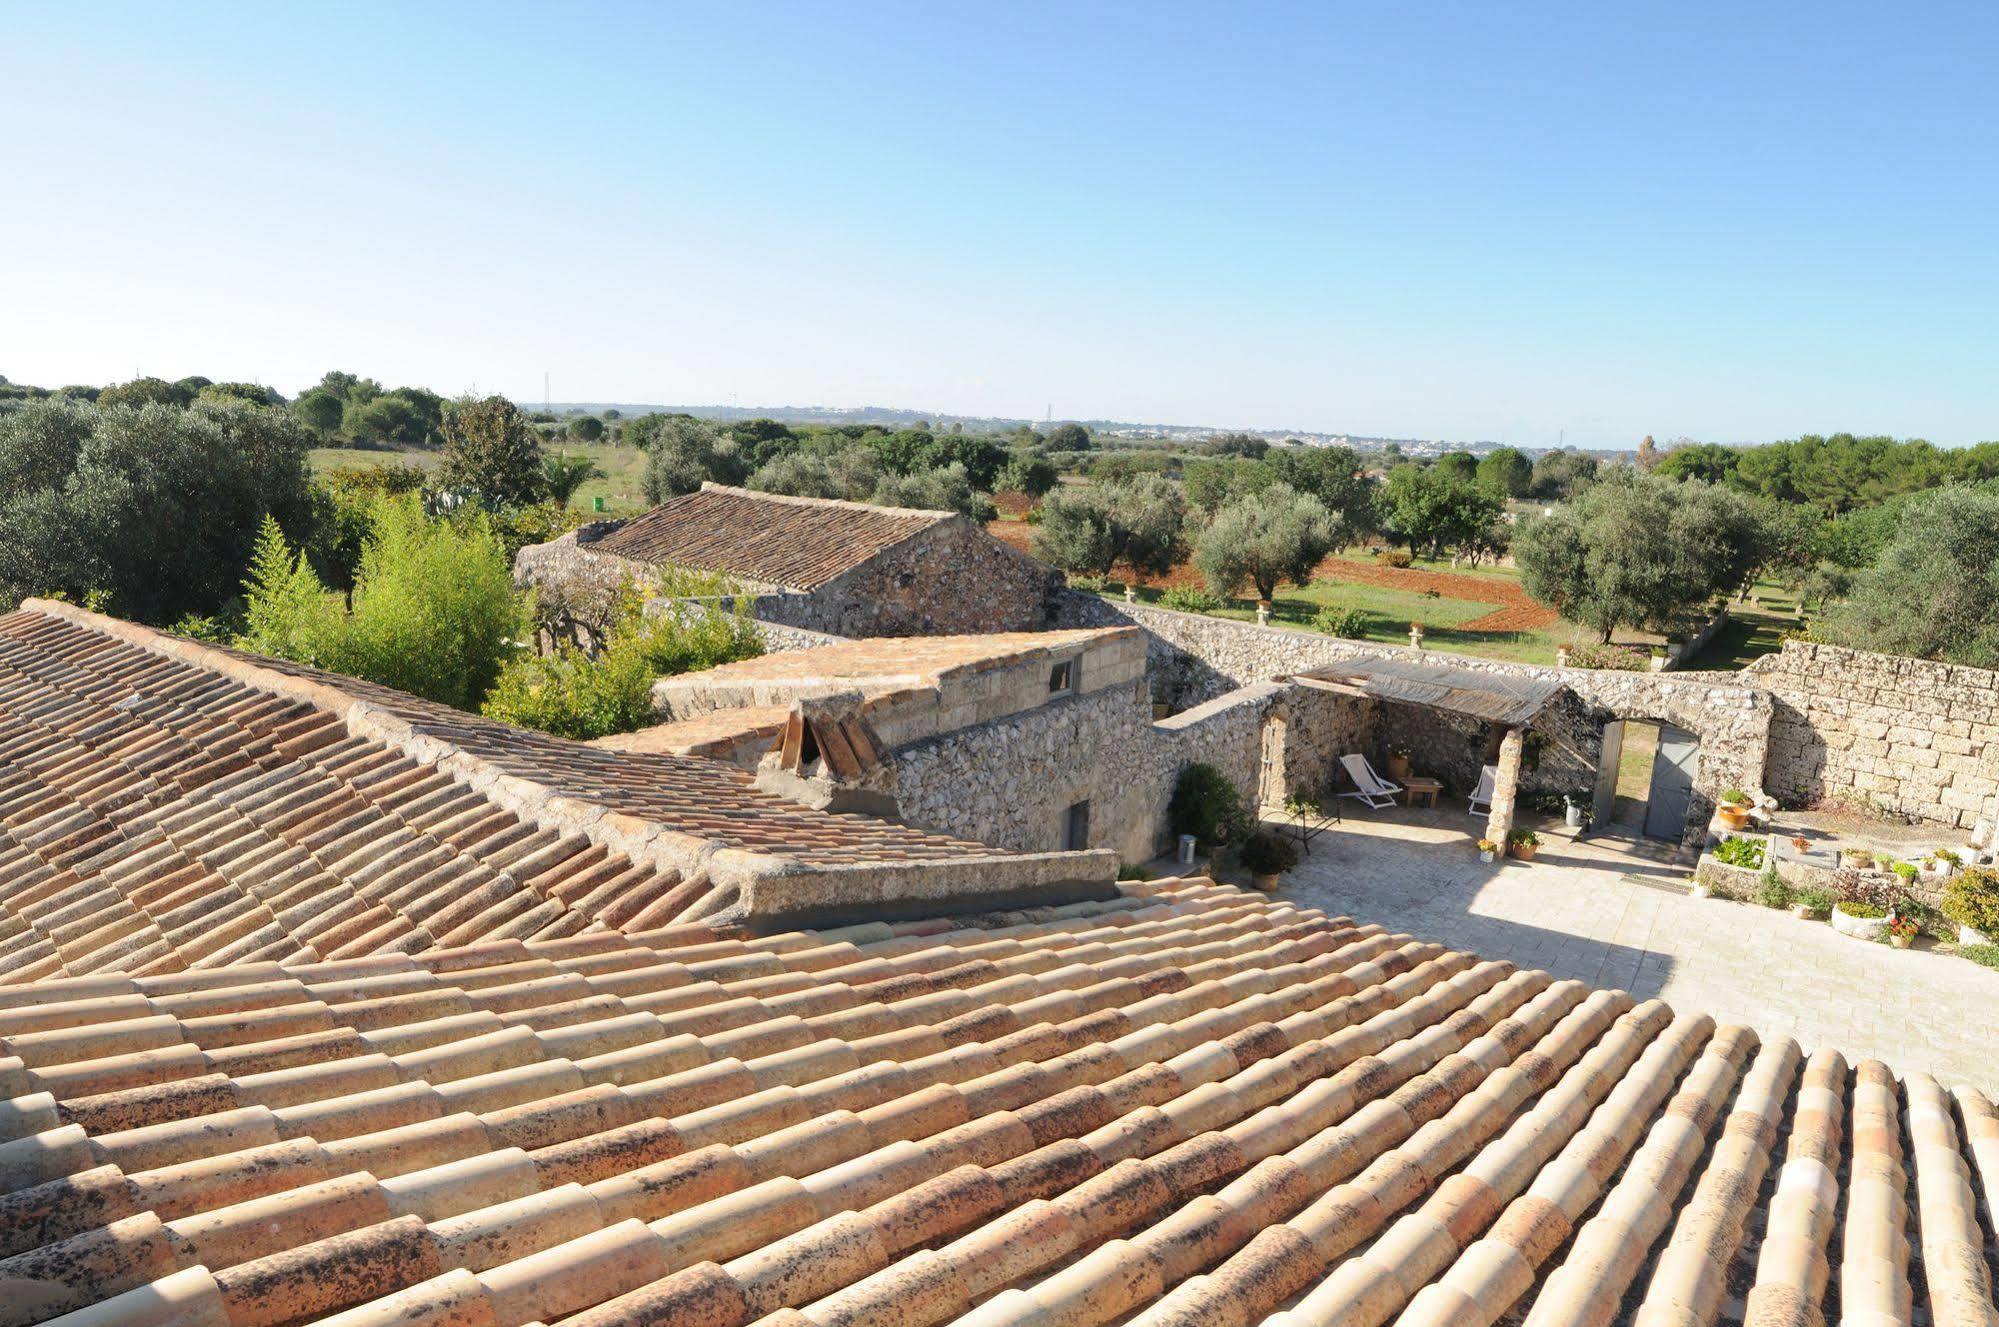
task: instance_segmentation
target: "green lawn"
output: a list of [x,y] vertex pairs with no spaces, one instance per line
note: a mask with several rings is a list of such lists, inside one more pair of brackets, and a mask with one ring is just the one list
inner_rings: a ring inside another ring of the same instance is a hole
[[[605,475],[586,482],[571,504],[585,511],[593,511],[593,499],[603,498],[607,515],[631,515],[648,507],[642,488],[646,454],[634,447],[605,444],[566,443],[558,449],[563,455],[587,455]],[[335,469],[366,469],[395,462],[430,469],[439,464],[439,453],[431,450],[402,451],[328,447],[313,449],[307,459],[312,472],[319,475]]]
[[[1423,595],[1342,581],[1319,580],[1304,588],[1281,587],[1273,601],[1272,624],[1307,630],[1319,608],[1330,606],[1359,609],[1368,619],[1359,639],[1379,643],[1407,645],[1410,622],[1419,620],[1425,628],[1424,648],[1530,663],[1553,664],[1558,643],[1579,638],[1565,623],[1544,630],[1520,632],[1464,630],[1458,625],[1495,611],[1495,605]],[[1212,615],[1240,620],[1255,620],[1255,603],[1236,599]],[[1137,595],[1142,602],[1157,603],[1159,591],[1141,588]],[[1105,597],[1121,601],[1122,590],[1109,592]]]
[[1755,588],[1755,602],[1730,603],[1731,621],[1682,666],[1687,669],[1708,670],[1732,670],[1741,668],[1758,657],[1781,650],[1784,635],[1798,630],[1804,625],[1798,618],[1796,596],[1769,581],[1758,581]]

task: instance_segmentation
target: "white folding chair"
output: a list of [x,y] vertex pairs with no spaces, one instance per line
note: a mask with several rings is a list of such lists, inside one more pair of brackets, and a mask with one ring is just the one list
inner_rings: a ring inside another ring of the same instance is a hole
[[1477,787],[1469,799],[1469,811],[1471,815],[1489,814],[1498,771],[1495,765],[1483,765]]
[[1356,791],[1344,792],[1338,796],[1360,800],[1371,809],[1382,809],[1395,806],[1394,795],[1403,792],[1402,787],[1383,779],[1373,768],[1363,754],[1349,754],[1339,758],[1356,787]]

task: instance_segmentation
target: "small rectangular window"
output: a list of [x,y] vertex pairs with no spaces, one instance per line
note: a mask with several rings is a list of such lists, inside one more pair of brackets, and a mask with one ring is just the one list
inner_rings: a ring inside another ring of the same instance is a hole
[[1085,800],[1071,805],[1065,813],[1063,832],[1063,851],[1080,851],[1089,847],[1089,802]]
[[1049,677],[1048,692],[1052,695],[1067,693],[1075,689],[1076,673],[1075,660],[1068,660],[1056,664],[1052,667]]

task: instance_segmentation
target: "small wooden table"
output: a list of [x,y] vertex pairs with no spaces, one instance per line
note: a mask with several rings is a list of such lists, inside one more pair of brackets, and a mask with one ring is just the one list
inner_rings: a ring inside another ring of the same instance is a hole
[[1404,779],[1405,804],[1410,807],[1421,805],[1434,809],[1443,786],[1437,779],[1413,776]]

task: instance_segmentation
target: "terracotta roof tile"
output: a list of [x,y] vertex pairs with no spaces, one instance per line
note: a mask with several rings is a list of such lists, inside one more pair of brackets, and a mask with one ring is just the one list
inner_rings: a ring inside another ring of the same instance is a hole
[[932,527],[957,518],[952,512],[879,507],[859,503],[783,496],[705,483],[701,490],[670,499],[592,543],[592,549],[643,562],[666,563],[726,573],[762,584],[809,592]]
[[97,976],[0,991],[0,1274],[11,1287],[4,1322],[271,1324],[785,1324],[1375,1324],[1390,1321],[1711,1324],[1746,1287],[1748,1323],[1814,1321],[1831,1307],[1884,1319],[1990,1324],[1989,1205],[1999,1186],[1999,1117],[1984,1096],[1841,1061],[1673,1011],[1200,881],[1125,886],[1117,899],[969,918],[763,935],[699,926],[157,976]]
[[[993,850],[862,816],[819,813],[758,790],[741,769],[692,757],[611,752],[511,728],[388,689],[292,664],[177,642],[60,606],[31,607],[0,618],[0,982],[108,971],[158,973],[259,962],[299,963],[501,939],[552,938],[605,928],[655,927],[718,904],[710,878],[612,851],[566,823],[536,823],[493,797],[492,779],[511,780],[687,837],[824,869],[858,864],[992,859]],[[358,702],[399,725],[401,745],[353,729],[338,706]],[[440,768],[454,758],[474,768]]]

